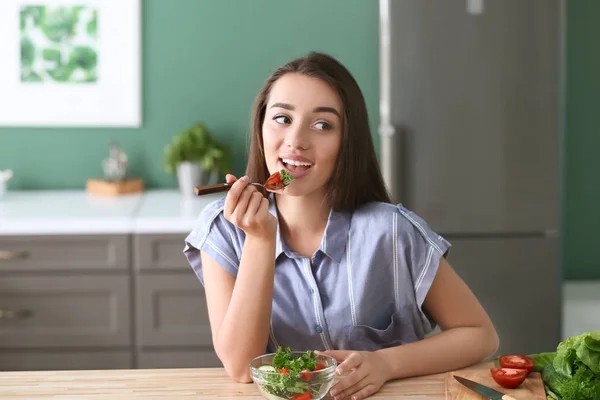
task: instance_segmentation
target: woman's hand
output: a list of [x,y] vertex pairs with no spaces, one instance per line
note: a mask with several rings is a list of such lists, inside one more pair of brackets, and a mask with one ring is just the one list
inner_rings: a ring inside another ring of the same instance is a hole
[[269,203],[268,199],[253,185],[248,185],[250,179],[245,176],[238,180],[232,175],[228,174],[226,177],[228,183],[234,183],[226,196],[224,207],[224,217],[236,226],[244,231],[246,235],[258,238],[265,238],[274,237],[277,227],[277,219],[268,211]]
[[360,351],[336,350],[328,350],[330,351],[319,352],[333,357],[340,363],[336,370],[336,375],[342,375],[349,372],[349,374],[332,387],[329,394],[336,400],[350,399],[351,400],[362,400],[377,392],[389,378],[390,372],[385,360],[378,352]]

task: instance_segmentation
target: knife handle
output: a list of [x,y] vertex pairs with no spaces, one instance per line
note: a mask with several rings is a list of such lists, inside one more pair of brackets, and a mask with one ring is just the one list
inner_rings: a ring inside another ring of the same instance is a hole
[[502,400],[519,400],[511,396],[507,395],[503,395]]

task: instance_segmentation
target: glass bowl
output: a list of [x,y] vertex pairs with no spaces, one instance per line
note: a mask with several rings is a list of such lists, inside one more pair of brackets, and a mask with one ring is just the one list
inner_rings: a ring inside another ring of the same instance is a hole
[[[338,364],[334,358],[326,355],[320,354],[316,355],[317,362],[323,365],[323,369],[312,371],[303,371],[297,374],[292,375],[275,370],[272,366],[274,352],[257,357],[250,362],[250,371],[252,379],[257,386],[261,394],[268,400],[321,400],[328,392],[334,382],[335,374],[335,370]],[[299,357],[306,352],[292,351],[292,357]]]

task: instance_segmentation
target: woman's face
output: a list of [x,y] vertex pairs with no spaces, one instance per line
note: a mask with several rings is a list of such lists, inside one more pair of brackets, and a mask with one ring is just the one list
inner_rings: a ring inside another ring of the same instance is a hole
[[277,80],[272,87],[267,101],[262,132],[266,164],[270,175],[284,168],[295,178],[294,182],[284,190],[286,195],[301,196],[317,192],[326,193],[326,186],[333,173],[341,143],[343,110],[341,101],[334,90],[324,81],[298,73],[288,73]]

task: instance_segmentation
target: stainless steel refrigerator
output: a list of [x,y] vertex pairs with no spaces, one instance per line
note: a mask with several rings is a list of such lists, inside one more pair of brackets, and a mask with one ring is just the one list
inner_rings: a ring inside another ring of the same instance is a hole
[[529,353],[555,350],[561,336],[562,295],[559,263],[560,185],[560,150],[564,3],[557,0],[380,0],[380,127],[381,163],[385,179],[394,201],[402,203],[425,219],[431,227],[452,242],[448,260],[475,293],[492,318],[500,337],[500,353]]

